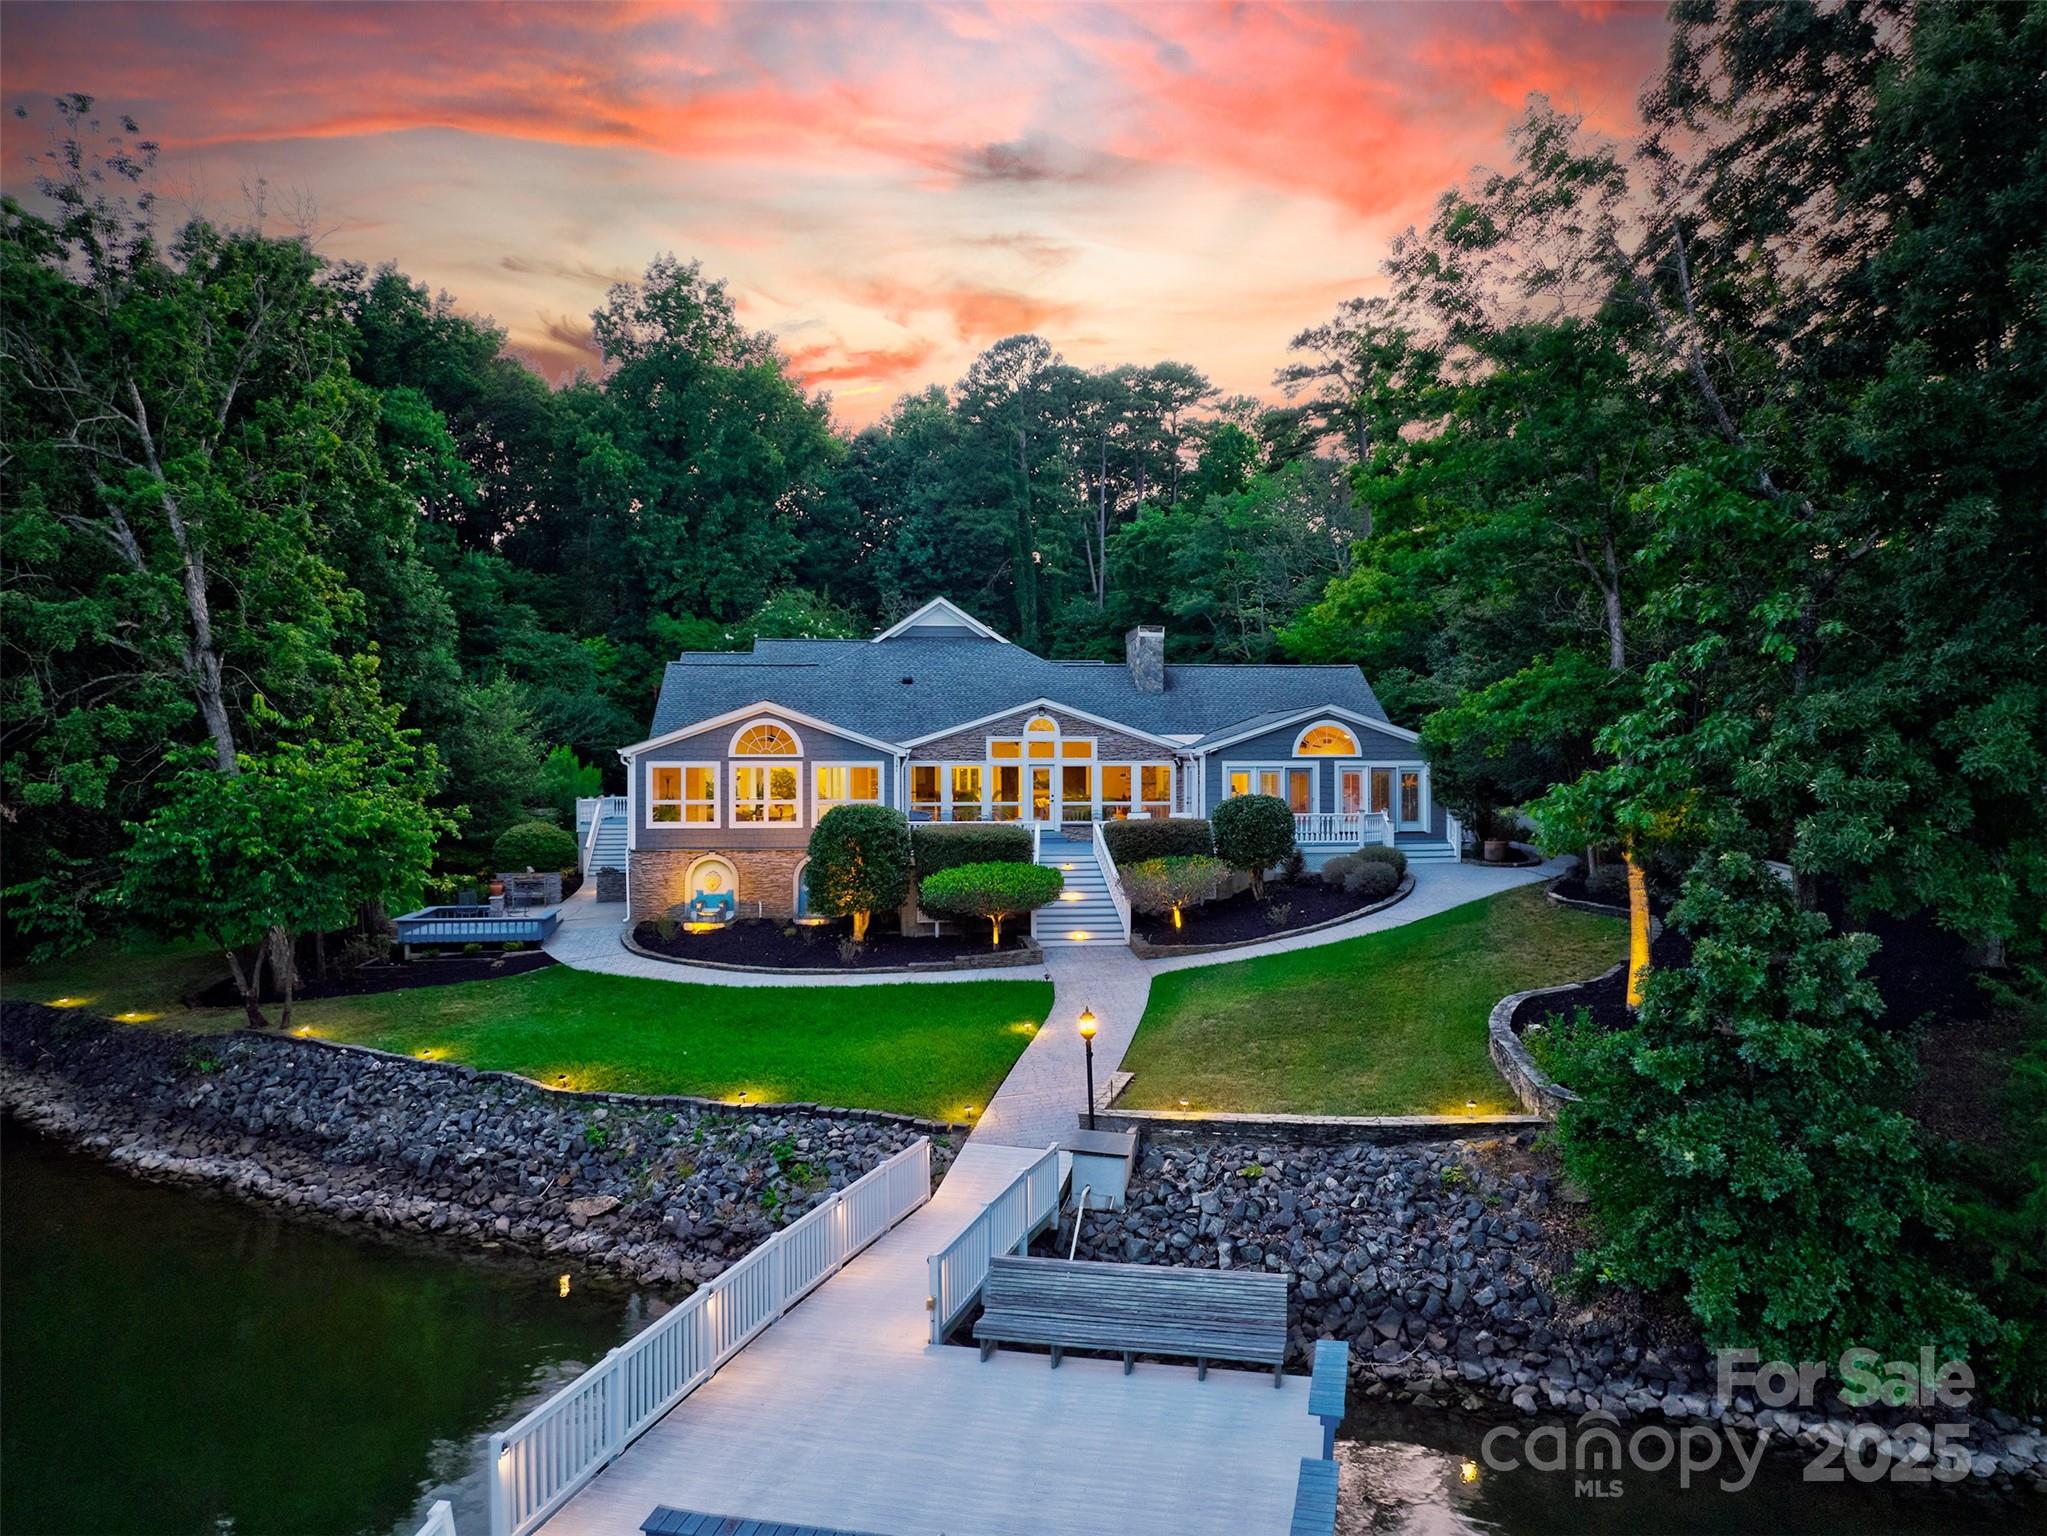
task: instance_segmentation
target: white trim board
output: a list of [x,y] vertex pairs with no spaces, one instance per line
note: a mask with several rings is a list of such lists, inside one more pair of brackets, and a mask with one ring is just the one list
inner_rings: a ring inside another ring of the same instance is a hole
[[1225,748],[1251,738],[1324,716],[1342,720],[1364,729],[1380,732],[1411,743],[1419,743],[1418,733],[1343,707],[1324,704],[1289,712],[1228,736],[1205,742],[1194,749],[1195,755],[1205,757]]
[[897,755],[901,750],[897,745],[785,706],[763,699],[743,707],[691,722],[617,750],[621,758],[629,760],[640,753],[682,738],[763,716],[778,720],[792,721],[845,738],[871,748]]
[[944,597],[935,597],[902,620],[873,637],[870,643],[880,643],[899,636],[906,631],[925,626],[923,621],[936,610],[944,622],[943,627],[962,627],[983,638],[1007,645],[1008,639],[973,617]]
[[987,714],[904,740],[900,745],[902,749],[908,750],[948,736],[976,729],[1012,715],[1029,712],[1041,713],[1056,710],[1100,727],[1104,727],[1154,743],[1170,751],[1182,752],[1186,750],[1184,743],[1062,702],[1054,698],[1043,696],[1004,707]]

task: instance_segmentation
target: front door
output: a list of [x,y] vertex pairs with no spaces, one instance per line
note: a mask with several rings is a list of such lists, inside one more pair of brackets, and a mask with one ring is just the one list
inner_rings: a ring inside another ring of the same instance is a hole
[[1398,772],[1396,823],[1401,829],[1422,829],[1425,825],[1422,804],[1422,778],[1420,768],[1403,768]]
[[1047,822],[1055,820],[1056,810],[1053,788],[1053,768],[1049,766],[1031,766],[1029,770],[1029,820]]

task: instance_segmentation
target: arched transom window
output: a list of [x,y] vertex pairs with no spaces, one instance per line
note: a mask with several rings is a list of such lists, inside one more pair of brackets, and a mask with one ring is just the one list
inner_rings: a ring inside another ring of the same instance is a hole
[[734,739],[732,750],[733,756],[800,756],[801,749],[800,742],[788,728],[773,722],[758,722],[744,728]]
[[1295,756],[1309,756],[1326,755],[1355,757],[1361,755],[1356,736],[1342,726],[1328,722],[1321,722],[1303,731],[1295,747]]
[[1048,716],[1039,715],[1031,718],[1027,723],[1025,729],[1027,734],[1035,735],[1044,734],[1058,734],[1057,722]]

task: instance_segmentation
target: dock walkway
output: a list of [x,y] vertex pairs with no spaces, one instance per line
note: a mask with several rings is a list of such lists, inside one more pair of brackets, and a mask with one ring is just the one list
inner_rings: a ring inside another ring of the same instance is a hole
[[802,1302],[647,1432],[544,1525],[545,1536],[630,1536],[657,1506],[721,1510],[759,1520],[876,1531],[891,1536],[1154,1536],[1286,1531],[1301,1459],[1320,1453],[1321,1428],[1308,1411],[1308,1378],[1289,1376],[1277,1391],[1268,1373],[1213,1368],[1204,1383],[1187,1367],[1143,1363],[1127,1378],[1119,1361],[1069,1358],[1054,1372],[1044,1356],[1007,1350],[982,1364],[974,1347],[929,1344],[926,1257],[946,1245],[1037,1154],[976,1139],[962,1151],[934,1198]]

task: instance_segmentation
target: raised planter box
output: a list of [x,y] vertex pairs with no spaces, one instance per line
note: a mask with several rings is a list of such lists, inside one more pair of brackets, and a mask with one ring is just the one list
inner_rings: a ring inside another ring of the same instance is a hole
[[1017,947],[942,961],[911,962],[898,966],[837,967],[761,966],[688,958],[649,949],[636,942],[630,933],[621,933],[621,943],[630,952],[657,961],[684,967],[787,977],[828,976],[885,977],[902,974],[1005,968],[1018,968],[1043,964],[1042,948],[1033,940],[1025,937]]
[[396,936],[409,957],[414,946],[520,942],[542,944],[559,926],[559,914],[553,910],[513,913],[497,912],[487,905],[429,907],[395,918]]
[[624,902],[627,898],[627,879],[625,871],[608,867],[597,870],[595,878],[595,900],[600,903]]

